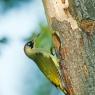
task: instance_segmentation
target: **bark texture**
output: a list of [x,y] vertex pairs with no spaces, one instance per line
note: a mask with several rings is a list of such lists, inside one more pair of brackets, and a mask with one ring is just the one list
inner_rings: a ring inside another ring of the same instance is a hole
[[[65,83],[65,88],[67,89],[68,93],[68,95],[95,95],[95,0],[43,0],[43,2],[45,10],[49,25],[52,29],[58,36],[60,40],[59,43],[54,42],[55,44],[56,50],[59,52],[60,56],[60,67],[63,79],[63,80]],[[56,40],[58,38],[54,37],[55,41],[54,39],[55,42]]]

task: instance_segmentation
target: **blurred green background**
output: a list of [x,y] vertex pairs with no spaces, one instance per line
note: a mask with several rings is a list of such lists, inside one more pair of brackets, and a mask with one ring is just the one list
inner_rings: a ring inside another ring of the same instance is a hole
[[62,93],[53,86],[39,70],[35,63],[32,61],[26,56],[25,56],[23,48],[25,43],[29,40],[34,32],[39,32],[43,30],[48,29],[44,10],[43,5],[41,0],[0,0],[0,95],[62,95]]

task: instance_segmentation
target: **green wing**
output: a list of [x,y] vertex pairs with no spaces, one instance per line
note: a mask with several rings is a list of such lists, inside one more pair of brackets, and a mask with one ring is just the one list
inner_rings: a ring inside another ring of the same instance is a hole
[[[58,64],[56,63],[54,63],[57,62],[56,58],[53,57],[53,56],[46,52],[41,52],[40,50],[42,49],[34,49],[32,50],[36,52],[29,57],[34,60],[40,69],[45,75],[46,77],[58,86],[59,84],[60,86],[60,76],[58,68],[59,68]],[[55,60],[55,62],[54,62],[53,60]]]

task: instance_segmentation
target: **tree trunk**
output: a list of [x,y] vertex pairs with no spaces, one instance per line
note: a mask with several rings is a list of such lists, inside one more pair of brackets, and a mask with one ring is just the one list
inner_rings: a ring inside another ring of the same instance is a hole
[[67,89],[68,93],[68,95],[95,95],[95,20],[95,0],[43,0],[43,2],[45,10],[49,25],[52,29],[58,36],[60,40],[59,42],[59,44],[56,42],[55,43],[56,37],[54,37],[54,41],[56,49],[59,52],[60,56],[60,64],[62,76],[64,77],[63,80],[65,84],[65,88]]

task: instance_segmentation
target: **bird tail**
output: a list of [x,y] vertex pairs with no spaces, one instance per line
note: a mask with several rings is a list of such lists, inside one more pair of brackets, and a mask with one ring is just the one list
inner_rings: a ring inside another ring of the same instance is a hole
[[65,88],[61,87],[60,86],[60,90],[66,95],[69,95],[67,90]]

